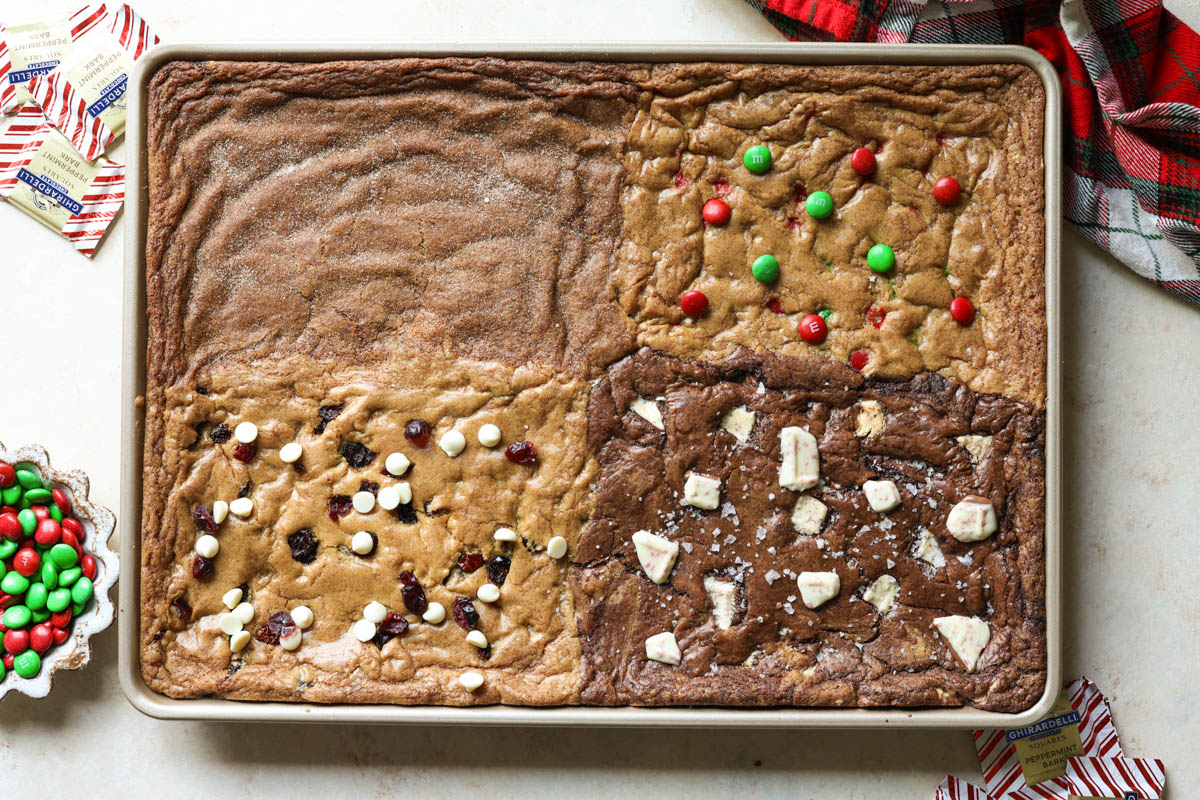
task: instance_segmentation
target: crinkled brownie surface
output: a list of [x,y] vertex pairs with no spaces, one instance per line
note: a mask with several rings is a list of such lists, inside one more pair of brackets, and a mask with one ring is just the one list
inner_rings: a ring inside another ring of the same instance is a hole
[[[950,559],[940,576],[907,562],[898,610],[874,623],[851,598],[874,568],[848,548],[838,568],[847,585],[833,610],[801,613],[823,632],[809,639],[784,608],[766,609],[788,579],[738,595],[760,604],[765,618],[704,641],[704,601],[683,561],[669,587],[649,587],[628,564],[628,541],[597,539],[598,526],[648,509],[617,509],[609,452],[626,440],[603,397],[633,391],[629,365],[648,358],[647,378],[728,396],[761,371],[787,375],[773,392],[813,396],[812,375],[834,376],[846,386],[801,415],[825,427],[845,417],[856,394],[951,406],[961,427],[1035,425],[1045,398],[1040,83],[1024,67],[804,67],[731,64],[647,65],[449,58],[327,63],[171,62],[154,75],[149,95],[148,330],[142,569],[142,670],[151,687],[172,695],[339,702],[484,703],[970,704],[1011,710],[1033,702],[1045,649],[1036,611],[1041,595],[1040,517],[1031,520],[1041,477],[996,476],[999,465],[1040,459],[1034,445],[1010,454],[1004,432],[972,474],[1008,501],[1003,535],[969,548],[944,540],[945,551],[977,559],[973,565]],[[408,613],[409,630],[380,647],[347,634],[371,599],[403,613],[397,572],[412,570],[432,600],[472,596],[485,577],[454,566],[464,551],[513,558],[498,604],[475,604],[492,649],[475,653],[453,621],[431,625]],[[295,652],[255,641],[237,655],[217,628],[223,592],[245,583],[258,627],[273,610],[307,603],[317,619]],[[957,445],[930,445],[951,422],[895,412],[878,443],[923,457],[949,496],[969,479]],[[976,674],[957,668],[927,627],[934,608],[986,616],[995,636]],[[692,646],[676,673],[637,654],[644,636],[616,645],[611,636],[656,622],[665,601],[677,602]],[[193,509],[247,494],[254,513],[222,522],[213,578],[192,579]],[[405,480],[412,485],[412,515],[329,516],[329,498]],[[402,438],[410,418],[465,433],[468,448],[455,459]],[[246,420],[259,426],[258,453],[244,465],[211,432]],[[842,479],[898,468],[862,442],[835,465]],[[897,249],[897,269],[880,279],[862,265],[864,249],[884,239]],[[795,335],[798,317],[827,307],[830,338],[817,347]],[[932,180],[946,173],[962,180],[964,200],[946,209],[928,200]],[[783,275],[769,288],[748,278],[748,261],[763,251],[778,255]],[[835,196],[836,216],[818,223],[803,214],[803,195],[821,188]],[[875,147],[880,166],[869,180],[848,172],[847,153],[860,143]],[[770,145],[776,168],[759,178],[738,166],[746,146]],[[698,209],[715,194],[729,200],[734,218],[723,228],[704,227]],[[690,322],[679,313],[679,294],[697,287],[710,297],[710,314]],[[945,309],[954,294],[971,296],[980,314],[971,327],[957,328]],[[309,565],[291,558],[287,536],[312,529],[319,551]],[[528,438],[541,456],[535,466],[506,462],[502,447]],[[364,560],[345,547],[356,529],[377,534],[379,550]],[[838,551],[795,540],[788,555],[825,564]],[[667,430],[659,458],[675,464],[694,448]],[[392,450],[412,459],[412,473],[399,480],[380,467]],[[501,426],[504,443],[492,450],[473,438],[485,420]],[[370,449],[376,460],[356,469],[340,448],[348,440]],[[288,441],[303,444],[303,475],[278,457]],[[840,363],[860,349],[869,352],[865,383]],[[556,562],[544,550],[552,535],[566,538],[570,555]],[[521,533],[513,546],[488,538],[503,523]],[[786,354],[749,369],[745,349]],[[475,693],[456,681],[466,668],[486,676]],[[755,492],[744,521],[771,515]],[[619,416],[649,446],[648,433],[621,408]],[[912,423],[915,438],[907,450],[892,437]],[[1028,624],[1013,623],[1014,604],[1027,604]],[[323,428],[319,408],[345,405]],[[665,472],[658,494],[679,488]],[[640,597],[647,618],[630,622]]]

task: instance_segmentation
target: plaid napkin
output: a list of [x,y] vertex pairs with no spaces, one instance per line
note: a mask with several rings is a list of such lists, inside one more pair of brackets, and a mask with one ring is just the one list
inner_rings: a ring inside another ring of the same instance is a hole
[[789,38],[807,40],[998,44],[1022,44],[1040,51],[1059,71],[1064,100],[1064,206],[1067,222],[1141,275],[1194,304],[1200,305],[1200,37],[1154,0],[947,0],[864,0],[746,0]]

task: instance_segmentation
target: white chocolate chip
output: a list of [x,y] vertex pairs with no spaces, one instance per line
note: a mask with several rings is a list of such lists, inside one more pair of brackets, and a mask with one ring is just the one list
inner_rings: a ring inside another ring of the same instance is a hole
[[477,599],[485,603],[494,603],[499,600],[500,594],[500,589],[495,584],[489,583],[484,583],[477,591]]
[[229,504],[222,500],[218,500],[213,503],[212,510],[212,515],[214,522],[219,525],[224,522],[228,515],[230,508]]
[[722,428],[731,434],[741,443],[745,443],[750,437],[755,421],[755,413],[743,405],[734,408],[724,415],[720,423]]
[[305,605],[301,605],[291,610],[290,614],[297,628],[301,630],[306,630],[314,623],[314,615],[311,609]]
[[466,636],[466,640],[476,648],[483,649],[488,646],[488,642],[484,634],[478,630],[471,630]]
[[804,605],[810,609],[815,609],[836,596],[840,590],[840,578],[836,572],[801,572],[797,578],[797,583]]
[[399,477],[405,474],[409,468],[411,464],[410,460],[402,453],[398,452],[393,452],[386,457],[385,464],[385,469],[392,476]]
[[629,408],[659,430],[666,430],[661,412],[654,400],[639,396],[633,400]]
[[684,488],[684,502],[695,507],[708,510],[715,510],[720,504],[721,481],[698,473],[688,473]]
[[400,497],[397,488],[393,486],[387,486],[381,488],[378,493],[377,502],[380,508],[384,510],[392,510],[400,505]]
[[386,617],[388,612],[386,606],[376,601],[371,601],[364,607],[363,614],[363,618],[376,625],[382,622]]
[[205,558],[214,558],[219,551],[219,543],[215,536],[207,534],[203,534],[195,541],[195,549],[196,553]]
[[254,619],[254,608],[249,602],[241,602],[230,612],[239,619],[243,625],[247,625]]
[[859,403],[859,412],[857,416],[855,435],[859,437],[867,437],[876,435],[884,429],[885,423],[884,413],[879,402],[874,400],[864,400]]
[[231,611],[237,607],[242,601],[243,591],[239,588],[233,588],[226,592],[222,597],[223,604]]
[[409,504],[412,500],[413,496],[410,484],[407,482],[402,481],[397,483],[395,486],[398,498],[401,504]]
[[731,627],[737,590],[736,585],[731,582],[719,580],[711,576],[705,576],[703,585],[713,605],[713,612],[718,630],[726,630]]
[[870,506],[874,511],[882,513],[889,511],[900,505],[901,497],[895,482],[888,480],[868,480],[863,483],[863,491]]
[[432,624],[438,624],[445,620],[446,614],[445,607],[440,603],[435,601],[429,603],[427,608],[422,617],[425,622]]
[[253,422],[245,421],[238,424],[234,430],[234,438],[240,443],[247,444],[252,443],[258,438],[258,428]]
[[236,614],[229,612],[221,615],[218,622],[218,626],[222,632],[228,635],[232,635],[243,629],[244,624]]
[[954,615],[934,619],[933,623],[939,633],[963,664],[967,672],[974,672],[980,657],[990,640],[990,629],[987,623],[979,618]]
[[375,540],[369,532],[363,531],[359,531],[354,534],[351,541],[351,549],[356,553],[360,555],[369,555],[373,550],[375,546]]
[[370,513],[374,508],[376,501],[375,495],[368,491],[359,491],[354,494],[352,498],[352,505],[355,511],[361,514]]
[[553,536],[547,544],[547,554],[553,559],[560,559],[566,555],[568,548],[567,540],[561,536]]
[[779,485],[784,488],[799,491],[815,486],[819,479],[819,463],[818,444],[816,438],[803,428],[793,426],[783,428],[780,433],[781,455],[781,464],[779,470]]
[[797,532],[807,535],[814,536],[819,533],[826,518],[828,510],[826,505],[815,498],[808,495],[800,495],[797,500],[791,516],[792,525]]
[[230,641],[229,643],[231,652],[236,653],[242,651],[249,643],[251,639],[251,634],[243,630],[239,630],[230,635]]
[[938,570],[945,565],[945,560],[935,536],[927,528],[920,528],[914,552],[915,557],[926,562]]
[[287,651],[293,651],[299,648],[302,642],[302,632],[298,627],[289,634],[285,636],[281,636],[279,640],[279,644],[281,648]]
[[243,518],[249,516],[253,510],[253,501],[248,497],[239,497],[229,503],[229,509],[230,513]]
[[302,457],[302,446],[296,442],[290,442],[282,446],[279,451],[279,457],[282,462],[287,463],[295,463]]
[[947,529],[954,538],[961,542],[971,542],[980,541],[987,538],[997,530],[997,518],[993,505],[985,498],[977,496],[968,496],[951,509],[946,521]]
[[480,427],[477,433],[477,438],[480,444],[486,447],[493,447],[499,444],[502,438],[502,433],[498,426],[488,423]]
[[989,435],[965,435],[957,437],[956,441],[965,448],[975,461],[980,461],[991,447],[993,441],[993,437]]
[[518,538],[517,534],[511,529],[502,527],[497,529],[494,534],[494,540],[502,542],[516,542]]
[[473,692],[481,687],[484,681],[484,677],[481,673],[473,671],[467,671],[459,676],[459,683],[468,691]]
[[888,574],[884,574],[879,576],[863,594],[863,599],[875,607],[880,613],[885,615],[892,606],[899,592],[899,583],[894,577]]
[[364,618],[356,621],[351,628],[351,632],[354,637],[361,642],[367,642],[373,639],[377,631],[376,624]]
[[450,457],[454,457],[461,453],[466,445],[466,440],[464,436],[460,431],[452,430],[442,436],[438,443],[439,447]]
[[663,584],[667,579],[676,561],[679,549],[678,543],[641,529],[633,534],[632,539],[639,562],[647,576],[656,584]]
[[681,662],[681,652],[673,633],[668,631],[653,635],[645,640],[646,655],[648,659],[671,665],[678,666]]

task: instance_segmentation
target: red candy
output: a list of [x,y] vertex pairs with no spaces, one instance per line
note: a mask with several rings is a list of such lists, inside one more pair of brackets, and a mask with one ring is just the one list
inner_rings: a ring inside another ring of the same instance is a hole
[[877,329],[880,329],[887,315],[887,311],[876,306],[871,306],[868,310],[866,315],[869,322]]
[[63,515],[69,515],[72,510],[71,502],[65,492],[58,488],[52,489],[52,499]]
[[969,326],[973,321],[976,313],[973,305],[968,298],[959,296],[953,299],[949,308],[952,318],[959,324],[963,326]]
[[726,202],[718,198],[714,198],[707,201],[702,208],[702,217],[708,224],[715,225],[723,225],[728,222],[731,216],[731,212],[730,208]]
[[70,635],[70,630],[61,628],[53,628],[52,633],[53,643],[56,645],[60,645],[66,642]]
[[13,558],[13,567],[18,573],[27,578],[33,575],[41,567],[41,560],[39,555],[32,547],[24,547],[17,551]]
[[16,473],[14,468],[7,462],[0,461],[0,488],[8,488],[15,484],[16,478]]
[[15,657],[13,653],[7,652],[0,659],[1,664],[2,662],[6,669],[12,669]]
[[52,613],[49,621],[52,627],[57,628],[65,628],[69,625],[72,618],[72,613],[69,608],[62,611]]
[[718,197],[723,197],[729,194],[732,190],[731,184],[727,181],[722,180],[714,183],[714,191]]
[[855,150],[851,157],[850,163],[853,170],[861,176],[866,176],[871,174],[876,168],[876,159],[874,154],[869,148],[863,147]]
[[51,626],[45,623],[40,623],[32,628],[29,633],[29,646],[38,653],[43,653],[53,645],[53,635]]
[[11,512],[0,513],[0,536],[6,539],[14,541],[20,541],[23,537],[23,529],[16,514]]
[[798,328],[801,336],[803,340],[810,344],[820,344],[826,339],[827,333],[827,325],[824,319],[820,315],[814,314],[807,314],[800,322]]
[[[18,596],[8,594],[0,592],[0,612],[16,602],[20,599]],[[0,624],[0,631],[7,630]]]
[[62,536],[62,529],[59,523],[52,519],[47,518],[40,521],[37,526],[34,536],[35,541],[39,544],[46,546],[50,546],[58,542]]
[[37,520],[43,520],[51,518],[48,508],[42,505],[36,505],[31,507],[32,512]]
[[29,647],[30,639],[28,632],[22,629],[10,630],[5,633],[3,639],[3,645],[6,652],[13,655],[21,653]]
[[866,366],[868,362],[869,356],[868,352],[864,350],[859,350],[852,352],[849,358],[850,365],[855,369],[861,372]]
[[673,176],[673,185],[678,190],[682,190],[691,184],[692,180],[686,176],[680,171]]
[[764,302],[764,307],[776,314],[783,314],[784,312],[781,302],[778,297],[770,297]]
[[96,559],[90,554],[83,556],[80,563],[82,574],[90,580],[94,580],[97,572]]
[[960,184],[955,178],[947,176],[940,179],[935,183],[933,190],[934,196],[938,203],[944,206],[952,205],[958,201],[960,196],[961,190]]
[[684,293],[681,297],[680,304],[683,311],[687,316],[695,318],[704,315],[708,308],[708,299],[704,293],[696,290],[692,290]]
[[85,541],[85,531],[81,523],[73,517],[65,517],[60,524],[64,531],[72,533],[79,542]]

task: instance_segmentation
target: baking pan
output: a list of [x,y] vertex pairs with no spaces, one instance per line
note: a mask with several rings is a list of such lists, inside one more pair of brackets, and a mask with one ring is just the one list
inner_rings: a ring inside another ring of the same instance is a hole
[[[136,709],[156,718],[289,722],[326,722],[546,726],[727,728],[847,728],[890,727],[953,728],[1008,728],[1029,724],[1047,713],[1061,685],[1061,385],[1059,327],[1060,147],[1061,97],[1057,74],[1051,64],[1033,50],[1014,46],[962,46],[823,44],[629,43],[616,45],[501,43],[492,45],[432,44],[335,45],[316,44],[184,44],[156,47],[137,63],[129,88],[127,223],[125,269],[120,554],[128,569],[120,585],[119,671],[123,690]],[[139,659],[143,436],[142,413],[137,399],[144,394],[146,333],[145,250],[148,181],[147,176],[145,111],[149,80],[162,65],[174,60],[311,61],[380,59],[414,57],[479,56],[520,59],[649,62],[717,61],[817,65],[889,64],[942,65],[1017,63],[1031,67],[1044,81],[1046,100],[1044,135],[1045,199],[1045,270],[1047,325],[1047,395],[1045,528],[1047,649],[1046,690],[1033,708],[1013,715],[964,707],[917,709],[746,708],[679,707],[664,708],[530,707],[497,706],[463,707],[248,702],[219,699],[176,700],[148,689],[140,676]]]

